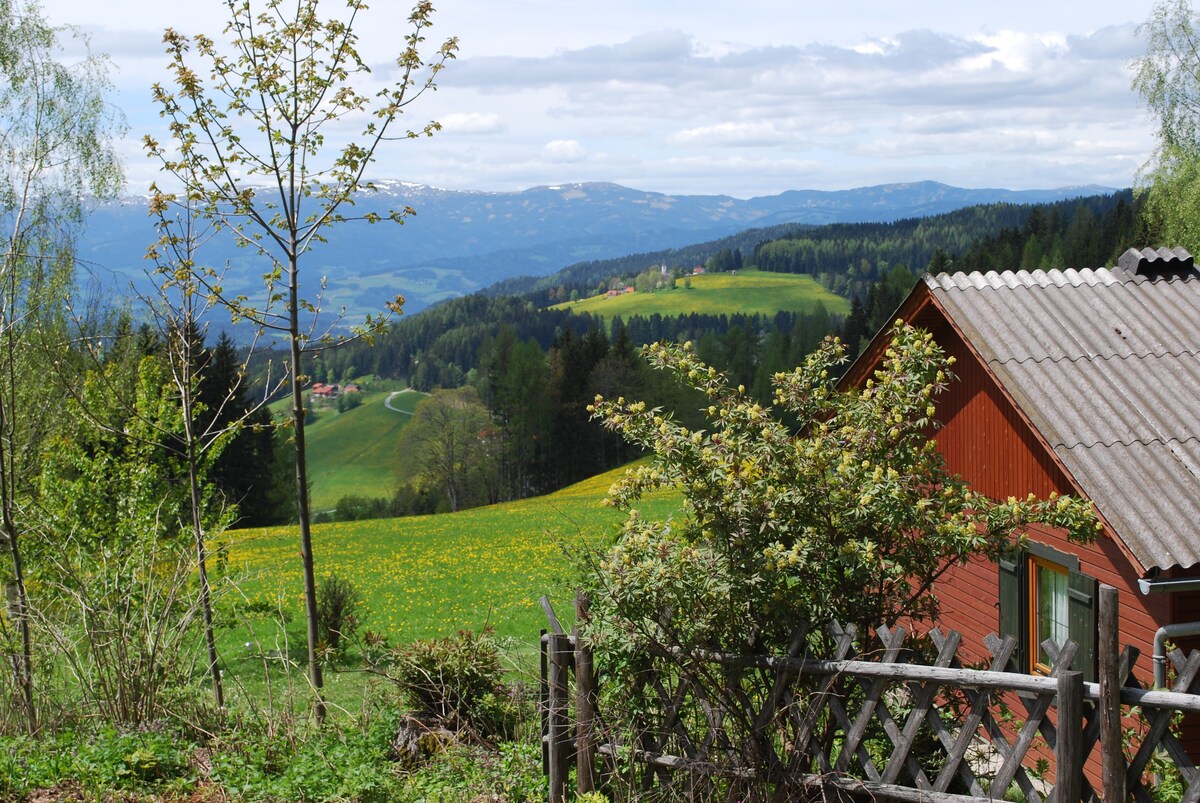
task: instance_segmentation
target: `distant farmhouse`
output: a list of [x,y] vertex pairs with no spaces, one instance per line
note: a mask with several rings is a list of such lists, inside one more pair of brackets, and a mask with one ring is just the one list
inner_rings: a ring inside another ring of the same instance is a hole
[[336,399],[340,394],[361,392],[361,388],[356,384],[351,383],[341,386],[338,384],[328,384],[317,382],[310,387],[310,392],[313,397],[321,399]]

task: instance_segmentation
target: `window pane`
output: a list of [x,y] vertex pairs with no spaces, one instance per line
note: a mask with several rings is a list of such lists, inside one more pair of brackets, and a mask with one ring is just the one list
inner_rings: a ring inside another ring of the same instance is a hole
[[1037,564],[1036,572],[1038,654],[1040,663],[1050,665],[1049,657],[1039,644],[1048,637],[1060,645],[1064,644],[1069,637],[1067,585],[1068,581],[1067,575],[1042,565]]

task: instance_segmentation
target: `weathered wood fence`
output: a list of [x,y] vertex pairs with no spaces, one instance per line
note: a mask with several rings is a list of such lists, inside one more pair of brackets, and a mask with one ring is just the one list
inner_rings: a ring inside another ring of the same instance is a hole
[[[992,656],[988,670],[964,668],[957,657],[961,635],[929,633],[937,655],[930,664],[912,663],[903,628],[878,628],[876,650],[858,651],[854,632],[834,625],[829,630],[832,653],[814,656],[807,628],[798,629],[786,656],[745,656],[667,651],[648,657],[639,687],[621,696],[649,698],[657,717],[607,718],[600,708],[591,651],[576,633],[565,633],[547,599],[542,601],[551,625],[542,637],[543,766],[549,781],[549,803],[571,800],[570,769],[575,768],[574,792],[621,788],[636,796],[664,791],[686,799],[709,799],[731,789],[775,789],[774,798],[747,790],[745,799],[792,799],[778,790],[938,803],[999,799],[1015,787],[1028,803],[1084,803],[1129,799],[1152,803],[1156,782],[1149,769],[1170,765],[1182,803],[1200,803],[1200,773],[1169,727],[1178,712],[1200,713],[1200,652],[1170,654],[1176,675],[1171,691],[1145,689],[1133,675],[1138,649],[1117,650],[1117,591],[1103,586],[1100,597],[1099,683],[1084,683],[1080,672],[1069,671],[1077,646],[1044,643],[1052,668],[1046,676],[1007,671],[1016,646],[1014,638],[984,640]],[[577,599],[576,622],[586,618],[586,602]]]

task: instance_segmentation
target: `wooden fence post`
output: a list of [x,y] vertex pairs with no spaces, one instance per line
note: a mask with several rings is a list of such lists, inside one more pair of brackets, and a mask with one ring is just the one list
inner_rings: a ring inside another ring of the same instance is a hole
[[595,731],[596,681],[592,651],[584,644],[579,632],[579,624],[588,619],[588,600],[581,591],[576,596],[575,655],[576,747],[576,775],[577,793],[582,794],[594,791],[596,784],[596,746]]
[[538,707],[540,718],[540,725],[542,756],[542,773],[544,777],[549,775],[550,740],[549,719],[549,647],[547,630],[541,629],[539,641],[540,665]]
[[1099,677],[1100,697],[1099,702],[1100,742],[1102,761],[1102,793],[1104,803],[1122,803],[1125,796],[1125,782],[1126,764],[1122,748],[1121,709],[1120,695],[1122,680],[1120,676],[1119,614],[1119,597],[1117,589],[1101,583],[1099,591],[1098,623],[1099,627]]
[[1082,739],[1083,703],[1083,674],[1077,671],[1065,671],[1059,675],[1057,686],[1057,700],[1058,718],[1055,751],[1056,765],[1056,781],[1054,789],[1054,803],[1079,803],[1082,797],[1083,763]]
[[569,740],[568,708],[568,661],[572,660],[573,649],[568,635],[556,633],[550,635],[549,659],[550,663],[548,715],[549,723],[549,803],[566,803],[567,799]]

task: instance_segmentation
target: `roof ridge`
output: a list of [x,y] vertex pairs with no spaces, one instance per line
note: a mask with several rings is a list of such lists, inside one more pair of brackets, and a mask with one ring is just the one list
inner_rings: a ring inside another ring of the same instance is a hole
[[1200,268],[1188,273],[1161,275],[1138,275],[1118,266],[1091,268],[1039,268],[1031,270],[1023,268],[998,270],[961,270],[932,274],[926,273],[923,278],[934,289],[953,290],[981,289],[986,286],[994,289],[1024,287],[1031,287],[1131,284],[1168,284],[1177,282],[1186,283],[1200,280]]
[[925,275],[926,282],[935,289],[952,290],[982,289],[987,286],[993,289],[1025,287],[1072,286],[1104,284],[1108,285],[1124,283],[1131,281],[1118,269],[1100,267],[1096,268],[1036,269],[1032,270],[1024,269],[957,271]]

